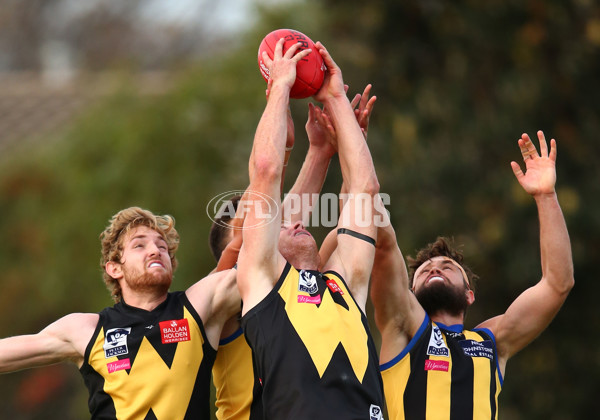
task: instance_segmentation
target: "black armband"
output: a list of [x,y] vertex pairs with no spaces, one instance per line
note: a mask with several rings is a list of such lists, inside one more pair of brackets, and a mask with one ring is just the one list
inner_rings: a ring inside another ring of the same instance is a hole
[[376,245],[376,241],[372,238],[368,236],[349,229],[344,228],[340,228],[337,230],[337,234],[347,234],[356,238],[360,239],[369,243],[374,246]]

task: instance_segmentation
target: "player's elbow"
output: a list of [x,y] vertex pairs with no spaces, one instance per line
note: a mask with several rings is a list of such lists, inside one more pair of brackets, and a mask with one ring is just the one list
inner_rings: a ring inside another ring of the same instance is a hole
[[353,172],[348,174],[347,178],[344,178],[348,192],[353,194],[364,193],[374,196],[379,194],[379,180],[377,179],[377,175],[374,168],[370,168],[370,170],[365,170]]
[[369,177],[368,181],[365,185],[365,192],[370,195],[373,196],[379,194],[380,190],[380,183],[374,173],[373,176]]
[[571,269],[563,272],[559,274],[550,273],[548,277],[549,282],[556,293],[564,298],[568,295],[573,288],[575,283],[574,274],[573,270]]
[[380,258],[390,259],[395,250],[397,246],[396,234],[394,229],[391,223],[387,223],[378,228],[377,232],[376,255],[376,259],[379,255]]
[[564,291],[565,294],[568,294],[573,288],[575,284],[574,272],[572,270],[570,274],[565,280]]
[[348,192],[353,193],[358,193],[365,194],[369,195],[373,197],[379,193],[380,189],[380,185],[378,180],[374,172],[368,176],[360,177],[356,177],[352,180],[351,185],[348,186]]
[[255,156],[253,164],[253,180],[259,180],[262,182],[271,182],[278,183],[281,177],[282,166],[273,161],[272,157],[264,155],[266,156]]
[[571,262],[568,264],[566,264],[560,276],[562,280],[560,283],[561,288],[563,293],[567,294],[571,291],[575,284],[574,271],[573,263]]

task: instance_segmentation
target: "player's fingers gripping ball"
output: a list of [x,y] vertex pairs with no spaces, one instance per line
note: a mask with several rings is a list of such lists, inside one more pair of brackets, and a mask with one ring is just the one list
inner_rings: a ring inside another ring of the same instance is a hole
[[312,49],[311,53],[299,61],[296,68],[296,80],[290,92],[290,97],[298,99],[310,97],[316,93],[322,85],[326,68],[322,58],[311,39],[299,31],[288,29],[278,29],[266,35],[259,46],[258,55],[258,63],[260,71],[266,82],[269,78],[269,70],[262,59],[262,54],[265,50],[270,59],[273,59],[275,46],[279,39],[284,38],[283,51],[284,55],[288,48],[298,42],[302,43],[297,51],[308,49]]

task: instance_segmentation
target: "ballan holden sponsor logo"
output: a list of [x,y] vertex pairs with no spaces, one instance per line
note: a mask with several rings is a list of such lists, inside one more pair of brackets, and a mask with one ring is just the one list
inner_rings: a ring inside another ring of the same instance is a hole
[[188,320],[186,319],[182,319],[176,320],[163,321],[159,323],[161,334],[161,339],[163,344],[176,343],[176,342],[189,341],[190,339],[190,334]]
[[[235,197],[246,194],[245,199],[237,203],[237,217],[244,218],[251,210],[255,217],[253,224],[244,223],[244,229],[249,229],[261,227],[275,220],[281,220],[279,213],[279,208],[276,201],[270,196],[260,192],[249,190],[232,190],[217,195],[210,200],[206,207],[206,212],[209,218],[214,222],[223,227],[231,228],[230,222],[223,222],[220,218],[234,219],[236,216],[236,209],[231,200]],[[239,228],[234,226],[235,230]]]
[[371,404],[369,412],[370,417],[368,418],[371,420],[383,420],[382,410],[379,406],[372,404]]
[[427,350],[428,355],[440,356],[449,357],[449,350],[444,341],[442,331],[435,325],[433,325],[432,332],[430,338],[429,344]]
[[120,355],[128,353],[127,338],[131,331],[131,327],[125,328],[115,328],[107,330],[105,336],[103,348],[105,353],[105,358],[109,358]]
[[130,358],[125,358],[127,359],[118,360],[107,364],[108,373],[110,374],[115,372],[117,371],[129,369],[131,368]]

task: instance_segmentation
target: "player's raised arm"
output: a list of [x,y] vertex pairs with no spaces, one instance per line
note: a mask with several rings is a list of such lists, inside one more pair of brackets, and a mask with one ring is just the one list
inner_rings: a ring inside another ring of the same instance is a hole
[[[323,103],[328,116],[336,130],[339,157],[343,177],[348,193],[378,193],[379,187],[371,155],[363,136],[361,128],[358,122],[351,104],[346,95],[341,71],[322,44],[318,42],[316,45],[322,55],[328,67],[328,73],[321,89],[314,97]],[[372,223],[368,229],[375,231],[375,227]]]
[[68,361],[80,366],[83,361],[83,357],[87,343],[92,335],[98,321],[98,314],[91,314],[75,313],[66,316],[54,322],[36,334],[9,337],[0,340],[0,373],[4,373]]
[[341,272],[345,279],[360,307],[364,310],[368,291],[368,282],[373,262],[377,229],[374,222],[374,197],[379,193],[379,186],[371,156],[350,102],[346,96],[341,71],[322,44],[316,44],[328,68],[328,73],[321,89],[314,98],[322,102],[337,134],[338,153],[344,182],[348,195],[338,223],[338,244],[336,250],[324,267],[325,271],[330,269]]
[[574,277],[570,241],[564,217],[561,210],[555,190],[556,174],[555,166],[557,153],[556,141],[552,138],[549,151],[543,132],[537,131],[540,147],[539,154],[527,133],[522,135],[518,142],[525,165],[524,173],[519,164],[513,161],[511,166],[518,182],[528,194],[532,195],[537,205],[540,230],[540,243],[542,276],[539,282],[522,293],[510,306],[505,313],[481,324],[495,333],[502,370],[507,359],[526,346],[546,328],[561,307],[574,283]]
[[[386,219],[387,223],[378,229],[376,250],[371,279],[370,296],[373,303],[375,323],[382,337],[382,345],[380,351],[380,363],[386,363],[399,354],[407,345],[423,321],[425,312],[409,287],[409,279],[404,257],[398,245],[395,231],[390,221]],[[387,212],[383,217],[388,218]]]
[[[368,131],[368,126],[375,102],[377,98],[376,96],[370,96],[372,85],[368,84],[364,89],[362,94],[357,93],[351,101],[351,105],[364,138],[366,142]],[[321,263],[321,270],[327,262],[337,247],[337,230],[332,230],[326,237],[319,250],[319,255]],[[337,135],[329,117],[325,111],[316,108],[315,116],[320,125],[328,134],[329,141],[337,154]],[[348,194],[346,186],[343,181],[340,190],[340,197],[344,197]],[[339,209],[343,208],[344,201],[339,199]],[[345,85],[346,91],[349,87]]]
[[[337,151],[333,144],[332,133],[328,130],[333,128],[327,126],[326,120],[321,117],[323,111],[319,107],[309,102],[308,118],[306,125],[309,143],[309,148],[301,169],[292,187],[284,197],[282,205],[285,221],[292,224],[296,223],[309,215],[322,188],[332,158]],[[227,222],[232,232],[230,241],[223,250],[217,266],[216,271],[233,267],[237,262],[238,256],[242,243],[242,230],[247,206],[246,202],[240,206],[240,211],[236,211],[236,215]],[[281,180],[282,187],[288,161],[295,141],[293,121],[288,106],[287,115],[287,128],[286,145]],[[249,166],[254,167],[254,158],[252,153]],[[368,117],[361,113],[361,120],[368,122]],[[247,201],[247,192],[239,201]]]
[[296,77],[296,63],[311,51],[306,49],[297,53],[299,43],[291,47],[282,54],[283,39],[275,47],[273,61],[263,52],[263,59],[269,68],[271,81],[268,101],[256,131],[252,152],[253,158],[249,170],[251,174],[250,185],[247,191],[248,200],[251,204],[247,209],[243,233],[243,244],[239,258],[238,286],[244,303],[243,313],[252,307],[268,294],[284,263],[278,251],[280,224],[280,189],[285,150],[287,127],[286,115],[289,104],[289,94]]

